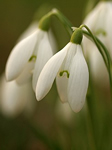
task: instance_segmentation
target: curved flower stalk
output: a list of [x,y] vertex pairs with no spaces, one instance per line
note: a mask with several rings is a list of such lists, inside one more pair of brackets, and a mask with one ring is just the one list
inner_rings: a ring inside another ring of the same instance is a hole
[[84,53],[86,58],[88,59],[91,73],[91,77],[92,76],[94,81],[99,84],[100,83],[102,87],[108,87],[105,85],[109,85],[108,71],[107,70],[106,66],[102,57],[96,46],[95,46],[93,42],[86,38],[84,38],[83,43],[82,41],[83,45]]
[[55,80],[56,77],[56,82],[59,95],[62,102],[68,102],[70,105],[73,111],[78,112],[81,110],[84,104],[85,99],[87,90],[89,77],[88,68],[82,52],[82,48],[80,44],[82,40],[82,34],[81,30],[77,29],[73,34],[71,38],[71,41],[60,51],[52,57],[49,60],[44,67],[39,77],[36,88],[36,96],[38,101],[44,98],[51,88],[54,80]]
[[[84,21],[84,25],[85,23],[91,30],[94,34],[95,35],[102,41],[109,51],[109,53],[112,59],[112,41],[111,43],[112,37],[111,25],[112,19],[112,2],[102,2],[104,1],[100,2],[99,3],[87,16]],[[102,57],[97,49],[92,42],[91,42],[86,38],[84,38],[83,43],[84,48],[84,52],[86,56],[89,60],[90,61],[90,65],[92,73],[93,76],[95,80],[99,82],[100,81],[105,80],[105,83],[103,84],[108,83],[108,74],[104,63]],[[91,47],[91,51],[89,50]]]
[[49,27],[49,22],[51,14],[50,15],[48,14],[41,19],[37,28],[33,33],[18,43],[13,49],[11,53],[7,62],[6,69],[6,77],[7,81],[10,81],[15,80],[19,83],[26,83],[32,76],[32,83],[34,91],[35,91],[36,83],[39,75],[43,67],[48,60],[53,54],[52,47],[50,43],[48,31]]
[[31,87],[31,82],[29,82],[26,84],[19,86],[18,85],[16,82],[17,81],[6,82],[4,74],[3,74],[1,78],[0,79],[0,111],[6,116],[11,117],[15,117],[17,116],[24,111],[24,112],[28,112],[26,113],[31,114],[35,109],[35,96],[33,91]]

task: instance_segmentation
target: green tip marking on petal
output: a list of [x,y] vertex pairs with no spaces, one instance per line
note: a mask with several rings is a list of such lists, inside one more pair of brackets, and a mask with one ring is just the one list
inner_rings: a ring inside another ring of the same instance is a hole
[[101,35],[106,36],[106,31],[101,28],[99,29],[95,32],[95,35],[103,34]]
[[33,60],[35,61],[37,57],[34,55],[32,55],[29,60],[29,62]]
[[63,73],[66,73],[67,74],[67,78],[69,78],[69,72],[66,70],[64,70],[60,72],[59,75],[62,76],[63,76]]

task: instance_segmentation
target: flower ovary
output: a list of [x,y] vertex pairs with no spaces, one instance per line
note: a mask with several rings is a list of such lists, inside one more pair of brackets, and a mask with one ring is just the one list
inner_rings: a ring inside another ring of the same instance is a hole
[[70,42],[71,41],[73,43],[77,44],[81,44],[83,36],[82,31],[82,30],[78,28],[76,29],[75,30],[72,35],[71,38]]

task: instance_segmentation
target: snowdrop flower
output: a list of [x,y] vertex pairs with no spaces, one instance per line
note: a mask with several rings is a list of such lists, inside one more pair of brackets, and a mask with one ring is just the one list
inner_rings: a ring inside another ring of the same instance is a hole
[[3,74],[1,78],[0,79],[0,111],[6,116],[11,117],[15,117],[17,116],[24,111],[24,112],[28,112],[26,113],[31,114],[35,109],[35,96],[33,91],[31,87],[31,82],[29,82],[23,85],[19,86],[18,85],[15,81],[7,82],[6,82],[4,74]]
[[[36,31],[38,26],[38,22],[37,21],[33,21],[21,35],[18,40],[18,42],[22,40]],[[48,32],[49,41],[53,51],[53,53],[56,53],[57,51],[57,43],[54,35],[51,29],[49,29]]]
[[101,1],[103,2],[99,2],[97,6],[88,14],[84,21],[84,25],[85,23],[97,37],[104,43],[109,50],[111,56],[112,58],[112,41],[111,43],[112,37],[112,32],[111,28],[112,18],[112,2],[110,1]]
[[[86,24],[94,34],[95,35],[102,41],[109,51],[111,57],[112,59],[112,41],[111,43],[112,37],[112,32],[111,28],[112,18],[112,3],[111,1],[107,2],[108,1],[101,1],[103,2],[99,2],[97,6],[88,14],[84,21],[84,24]],[[108,81],[108,74],[103,60],[102,57],[97,49],[92,42],[85,38],[83,41],[84,51],[85,54],[88,58],[90,62],[90,65],[93,77],[95,78],[93,79],[98,79],[98,81],[102,81],[104,78],[107,83]],[[91,51],[89,50],[90,48],[91,46]]]
[[88,73],[88,68],[82,52],[81,44],[82,38],[82,32],[80,29],[76,29],[71,38],[71,41],[60,51],[52,57],[49,60],[44,67],[39,77],[36,88],[36,96],[38,101],[44,98],[47,93],[48,93],[52,86],[53,82],[55,79],[56,77],[56,82],[59,95],[62,102],[68,102],[70,105],[73,111],[78,112],[80,111],[84,104],[85,99],[88,85],[89,74]]
[[84,52],[85,55],[88,60],[90,68],[91,74],[92,77],[95,83],[102,86],[103,87],[107,87],[109,84],[108,74],[107,69],[105,65],[104,61],[100,53],[94,44],[95,43],[93,43],[87,39],[84,38],[83,42],[83,46]]
[[27,37],[18,43],[13,49],[11,53],[7,62],[6,69],[6,79],[9,81],[11,81],[15,79],[19,83],[26,83],[32,75],[33,74],[32,84],[33,86],[34,91],[35,91],[36,83],[39,75],[43,67],[48,60],[53,54],[52,48],[50,43],[48,31],[49,27],[49,23],[50,17],[49,15],[45,15],[40,21],[37,30]]

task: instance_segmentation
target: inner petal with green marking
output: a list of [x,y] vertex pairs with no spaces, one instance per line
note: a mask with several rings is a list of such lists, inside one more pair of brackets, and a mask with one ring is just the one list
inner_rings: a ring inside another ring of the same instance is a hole
[[66,70],[64,70],[60,72],[59,75],[62,76],[63,76],[64,73],[66,73],[68,79],[69,77],[69,72]]
[[36,55],[32,55],[29,60],[29,62],[34,61],[36,61],[37,56]]
[[106,36],[106,31],[104,29],[100,28],[97,30],[96,29],[95,35],[98,35],[103,34],[101,35]]

